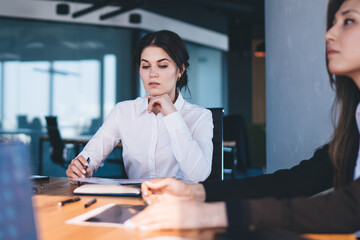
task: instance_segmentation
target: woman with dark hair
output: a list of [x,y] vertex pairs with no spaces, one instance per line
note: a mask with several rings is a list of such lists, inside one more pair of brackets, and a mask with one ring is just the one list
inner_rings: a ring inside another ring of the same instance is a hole
[[[210,111],[201,107],[191,104],[184,100],[180,92],[183,87],[187,87],[187,72],[189,55],[182,39],[174,32],[164,30],[158,32],[150,33],[143,37],[135,50],[134,59],[139,71],[143,85],[148,95],[129,101],[125,101],[118,103],[106,119],[103,124],[79,155],[70,163],[66,173],[69,178],[87,177],[92,175],[111,152],[120,140],[123,146],[123,159],[126,172],[129,178],[142,178],[173,177],[194,182],[204,181],[210,175],[212,158],[212,142],[213,128],[212,115]],[[86,162],[90,157],[90,164]]]
[[[239,229],[251,230],[269,228],[281,228],[297,232],[320,233],[351,233],[360,230],[360,162],[359,145],[360,109],[360,0],[330,0],[328,6],[328,20],[327,31],[325,35],[327,64],[331,84],[336,90],[336,97],[335,107],[339,110],[333,136],[329,144],[324,146],[317,150],[311,159],[302,161],[299,165],[287,170],[280,170],[272,174],[249,178],[227,181],[217,181],[198,184],[186,184],[173,178],[157,179],[142,183],[143,197],[150,205],[146,209],[126,222],[126,226],[144,229],[183,228],[212,227],[232,227]],[[317,194],[331,188],[335,187],[333,191],[329,193]]]

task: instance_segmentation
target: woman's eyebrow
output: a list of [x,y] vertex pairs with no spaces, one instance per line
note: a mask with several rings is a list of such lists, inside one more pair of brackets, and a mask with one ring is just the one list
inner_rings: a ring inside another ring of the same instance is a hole
[[347,14],[352,12],[357,14],[360,15],[360,12],[354,9],[348,9],[350,10],[346,10],[341,13],[342,17],[343,16]]
[[170,62],[170,60],[166,58],[163,58],[157,61],[158,62],[165,61],[165,60]]
[[[172,62],[170,60],[166,58],[162,58],[162,59],[156,61],[158,62],[167,61]],[[145,62],[149,62],[149,61],[145,59],[141,59],[142,60],[140,62],[144,61]]]

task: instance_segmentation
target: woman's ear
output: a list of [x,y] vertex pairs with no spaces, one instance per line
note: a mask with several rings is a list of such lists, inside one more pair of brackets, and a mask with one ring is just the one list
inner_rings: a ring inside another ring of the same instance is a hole
[[184,64],[182,64],[182,67],[179,71],[178,78],[181,78],[182,74],[184,73],[186,68]]

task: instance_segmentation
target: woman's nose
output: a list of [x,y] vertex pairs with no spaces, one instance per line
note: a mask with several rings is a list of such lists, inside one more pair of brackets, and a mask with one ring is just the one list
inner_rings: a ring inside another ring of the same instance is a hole
[[331,40],[334,40],[335,38],[335,31],[334,26],[332,27],[325,33],[324,38],[327,42]]
[[156,71],[152,70],[150,72],[150,76],[153,77],[158,77],[159,75]]

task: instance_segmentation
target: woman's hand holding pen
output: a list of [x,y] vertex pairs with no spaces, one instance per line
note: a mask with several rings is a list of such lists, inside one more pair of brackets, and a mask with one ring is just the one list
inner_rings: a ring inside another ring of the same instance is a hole
[[69,165],[67,171],[66,169],[66,174],[69,179],[76,178],[90,177],[91,176],[91,172],[89,167],[88,166],[88,161],[81,155],[71,161]]
[[203,185],[199,184],[187,184],[179,180],[172,178],[160,178],[144,182],[141,186],[142,194],[144,201],[150,204],[160,201],[169,200],[188,200],[205,201],[205,191]]
[[160,112],[165,116],[172,113],[176,111],[176,109],[171,99],[168,94],[162,94],[164,95],[154,96],[146,95],[145,97],[149,99],[148,107],[148,111],[149,113],[154,112],[156,115],[159,111]]

